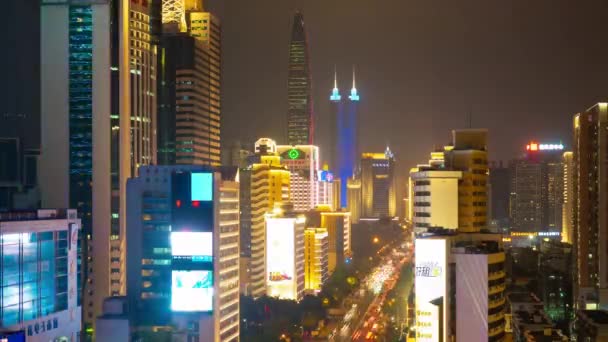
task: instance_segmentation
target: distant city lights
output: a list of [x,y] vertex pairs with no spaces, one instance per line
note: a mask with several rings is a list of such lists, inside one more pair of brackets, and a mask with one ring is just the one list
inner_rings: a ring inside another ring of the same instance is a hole
[[564,149],[564,145],[560,143],[558,144],[539,144],[535,142],[530,142],[530,143],[526,145],[526,150],[529,151],[557,151],[562,150]]

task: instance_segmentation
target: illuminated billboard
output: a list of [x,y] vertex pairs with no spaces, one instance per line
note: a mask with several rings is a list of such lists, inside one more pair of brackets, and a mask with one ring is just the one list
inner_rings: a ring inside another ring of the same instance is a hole
[[211,262],[213,254],[213,232],[171,232],[170,236],[172,256],[185,257],[198,257],[198,259],[203,259]]
[[195,270],[191,271],[181,270],[172,270],[172,283],[171,306],[172,311],[185,312],[208,312],[213,310],[213,271],[205,270]]
[[334,176],[332,172],[325,170],[319,170],[318,173],[318,180],[324,182],[333,182],[334,178]]
[[[446,324],[445,320],[447,311],[445,307],[446,287],[447,257],[446,252],[448,240],[443,239],[416,239],[415,244],[415,282],[416,304],[416,323],[417,327],[416,334],[416,341],[438,341],[443,340],[439,335],[440,330],[439,323],[441,321]],[[443,319],[439,320],[440,306],[444,306],[443,311]],[[446,333],[446,328],[442,330]]]
[[213,173],[206,172],[208,173],[191,173],[191,201],[213,201]]
[[295,237],[294,233],[295,229],[295,218],[266,218],[267,257],[267,275],[268,295],[285,299],[297,299],[294,275],[295,273]]

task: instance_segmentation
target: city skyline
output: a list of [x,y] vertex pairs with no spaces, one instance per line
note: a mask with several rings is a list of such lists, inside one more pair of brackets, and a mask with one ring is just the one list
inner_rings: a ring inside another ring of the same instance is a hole
[[[445,136],[452,128],[467,128],[471,111],[473,128],[488,128],[491,135],[489,145],[493,160],[508,160],[516,157],[521,146],[534,137],[544,141],[563,140],[568,149],[571,145],[571,114],[602,100],[605,94],[602,75],[608,74],[608,67],[600,58],[608,48],[595,43],[602,40],[601,16],[608,8],[604,2],[594,0],[572,8],[567,1],[529,3],[523,1],[495,4],[474,0],[461,4],[444,4],[392,1],[376,7],[373,2],[340,0],[329,4],[289,1],[277,3],[266,0],[256,3],[210,0],[205,3],[222,18],[225,45],[223,101],[224,118],[222,137],[226,144],[245,137],[252,141],[262,136],[272,137],[279,143],[287,142],[283,132],[285,126],[287,61],[290,21],[295,10],[300,8],[305,15],[311,50],[313,93],[317,123],[317,145],[327,146],[327,115],[331,112],[327,95],[333,86],[334,65],[337,65],[341,91],[349,88],[348,80],[353,63],[357,66],[358,91],[366,96],[361,105],[361,127],[369,127],[371,132],[362,132],[361,145],[364,150],[381,150],[389,143],[401,165],[408,166],[399,170],[402,175],[430,152],[432,146],[443,146],[448,140]],[[385,18],[372,26],[359,23],[368,15]],[[593,45],[594,54],[584,53]],[[261,51],[275,51],[271,56]],[[255,37],[265,36],[263,43]],[[527,124],[517,126],[508,122]],[[568,26],[562,23],[568,17]],[[263,15],[265,21],[256,20]]]
[[529,4],[521,0],[495,4],[472,0],[457,4],[417,3],[412,0],[309,2],[290,0],[281,3],[208,0],[41,0],[37,6],[19,6],[10,0],[7,10],[31,26],[11,38],[38,46],[7,43],[9,89],[0,101],[0,342],[88,341],[195,341],[200,342],[333,341],[337,342],[378,340],[406,342],[471,341],[608,341],[608,89],[604,85],[608,67],[601,13],[608,13],[608,3],[592,0],[574,7],[565,0]]

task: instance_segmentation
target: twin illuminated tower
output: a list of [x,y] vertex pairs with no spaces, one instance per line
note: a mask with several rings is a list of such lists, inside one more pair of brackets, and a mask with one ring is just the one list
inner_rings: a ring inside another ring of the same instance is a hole
[[331,128],[330,139],[332,168],[338,175],[341,180],[340,193],[341,207],[346,207],[347,201],[347,180],[355,174],[360,153],[359,142],[359,117],[358,108],[359,98],[355,83],[355,72],[353,67],[353,82],[351,91],[348,100],[343,101],[337,86],[337,74],[334,75],[334,87],[330,96],[331,108]]

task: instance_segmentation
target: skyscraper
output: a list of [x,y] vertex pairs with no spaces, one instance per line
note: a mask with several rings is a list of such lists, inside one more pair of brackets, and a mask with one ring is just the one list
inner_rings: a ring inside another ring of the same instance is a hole
[[277,145],[276,150],[281,159],[281,163],[290,171],[291,175],[290,181],[291,189],[291,200],[296,211],[306,211],[312,209],[318,204],[319,196],[319,187],[320,183],[317,179],[320,169],[319,164],[319,150],[318,146],[310,145],[297,145],[293,146],[287,145]]
[[395,160],[393,154],[388,147],[384,153],[363,153],[361,157],[361,177],[362,217],[370,218],[393,217],[396,215],[396,191],[395,168]]
[[337,87],[337,76],[335,76],[334,85],[330,98],[332,110],[331,121],[330,145],[332,150],[332,167],[337,173],[339,178],[344,181],[341,184],[341,207],[347,207],[347,184],[346,180],[355,174],[359,161],[357,160],[360,154],[359,143],[359,121],[358,104],[360,99],[355,86],[355,73],[353,68],[353,83],[351,91],[346,104],[343,103]]
[[302,13],[298,11],[295,14],[292,28],[291,39],[289,46],[289,60],[288,81],[287,85],[288,93],[288,101],[287,124],[288,143],[291,145],[306,145],[314,143],[314,121],[312,95],[312,83],[310,65],[310,58],[308,48],[308,42]]
[[[221,42],[219,20],[209,12],[203,12],[201,1],[195,1],[183,3],[179,1],[164,1],[163,6],[163,34],[160,41],[159,97],[158,150],[158,162],[165,165],[182,164],[209,165],[220,165],[220,66]],[[167,9],[171,2],[176,6],[185,6],[183,11],[172,12]]]
[[563,144],[540,144],[532,141],[526,148],[526,154],[512,163],[512,202],[513,206],[511,211],[512,225],[511,229],[515,231],[535,232],[542,231],[562,231],[563,173],[562,154],[563,150]]
[[51,1],[43,1],[41,5],[41,140],[40,179],[42,207],[75,208],[82,220],[83,282],[87,286],[78,290],[83,292],[83,324],[92,323],[94,312],[101,312],[102,299],[110,294],[110,280],[111,190],[111,175],[110,170],[112,146],[118,149],[118,145],[112,145],[111,137],[115,129],[110,127],[111,97],[110,69],[111,64],[110,5],[109,1],[80,1],[76,3]]
[[452,145],[445,148],[444,155],[444,159],[445,167],[452,170],[462,171],[462,178],[459,184],[459,222],[458,227],[460,232],[478,232],[487,226],[488,182],[487,143],[487,129],[461,129],[452,131]]
[[244,206],[241,211],[242,221],[247,219],[240,234],[244,235],[241,255],[248,273],[242,278],[247,282],[244,293],[257,297],[266,294],[266,240],[265,215],[274,209],[275,205],[290,200],[290,172],[281,164],[279,155],[277,153],[276,144],[272,139],[262,138],[257,141],[255,145],[257,161],[245,170],[248,177],[244,177],[241,187],[243,202],[247,202],[249,206]]
[[573,175],[573,240],[575,264],[575,278],[573,284],[574,304],[577,309],[606,309],[608,304],[608,191],[606,191],[608,182],[608,172],[603,166],[608,165],[608,147],[605,142],[608,138],[608,103],[599,103],[585,111],[574,116]]

